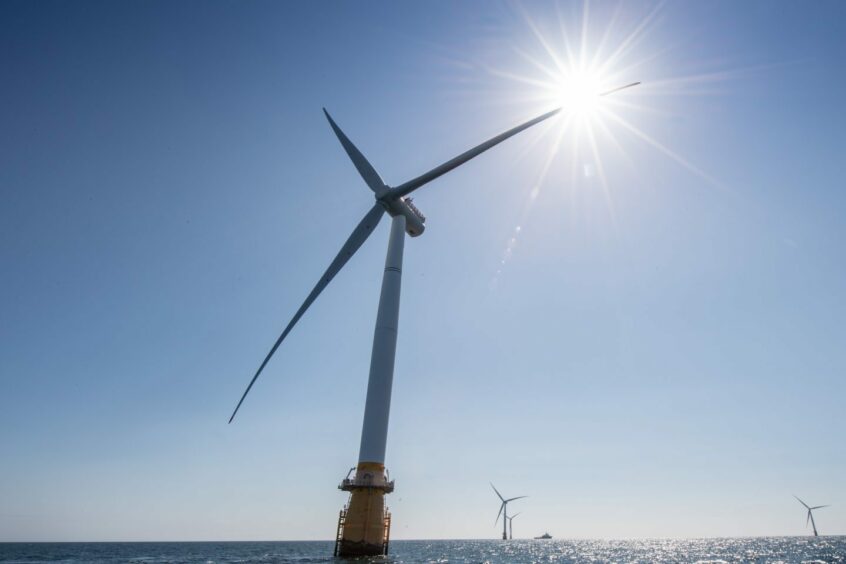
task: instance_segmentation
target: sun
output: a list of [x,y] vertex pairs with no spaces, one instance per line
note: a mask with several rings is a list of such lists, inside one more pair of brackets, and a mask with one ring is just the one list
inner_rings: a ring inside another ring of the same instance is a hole
[[556,85],[554,95],[564,114],[583,119],[595,118],[598,114],[601,106],[602,80],[596,73],[580,71],[561,77]]

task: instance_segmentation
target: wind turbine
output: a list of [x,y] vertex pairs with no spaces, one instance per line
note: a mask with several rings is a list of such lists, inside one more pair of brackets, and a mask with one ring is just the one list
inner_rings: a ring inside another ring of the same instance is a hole
[[495,525],[498,521],[500,515],[503,515],[503,533],[502,540],[508,540],[507,531],[506,527],[508,523],[509,518],[507,514],[507,504],[515,500],[528,497],[529,496],[520,496],[512,498],[506,499],[501,495],[491,482],[491,486],[501,501],[500,507],[495,523]]
[[[520,132],[560,113],[564,109],[559,107],[504,132],[413,179],[394,187],[386,185],[374,168],[338,126],[324,108],[324,112],[331,127],[362,178],[374,194],[375,201],[343,245],[341,249],[273,345],[249,383],[230,418],[231,423],[253,385],[283,341],[310,306],[372,233],[385,213],[392,217],[392,222],[375,328],[358,463],[354,477],[344,479],[338,488],[350,492],[349,502],[339,517],[336,555],[347,556],[386,554],[389,535],[390,515],[385,509],[384,494],[392,492],[395,484],[386,477],[384,462],[398,326],[402,263],[405,233],[415,238],[424,232],[425,218],[408,196],[416,190]],[[597,94],[600,97],[640,84],[636,82]]]
[[507,517],[508,521],[509,529],[509,540],[513,540],[513,519],[517,517],[522,512],[519,512],[510,517]]
[[806,528],[809,521],[812,525],[814,536],[819,536],[816,528],[812,512],[814,510],[826,507],[829,507],[829,505],[816,506],[812,507],[808,506],[806,503],[796,496],[793,496],[807,509]]

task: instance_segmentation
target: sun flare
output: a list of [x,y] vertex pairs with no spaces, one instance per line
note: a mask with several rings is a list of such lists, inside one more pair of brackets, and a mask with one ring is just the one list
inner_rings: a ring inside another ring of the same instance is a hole
[[583,119],[594,117],[598,114],[601,102],[602,82],[597,74],[585,72],[578,72],[562,78],[556,85],[555,96],[564,113]]
[[627,167],[632,161],[626,146],[634,142],[644,143],[714,186],[723,187],[720,183],[675,150],[657,140],[641,129],[644,118],[663,114],[654,104],[643,105],[646,90],[653,94],[680,94],[686,88],[725,79],[725,73],[710,73],[687,76],[656,78],[665,51],[650,48],[646,39],[657,26],[663,3],[657,4],[641,18],[625,18],[620,5],[595,20],[602,22],[591,30],[590,3],[585,0],[579,13],[577,8],[568,15],[556,8],[557,18],[532,18],[526,10],[517,8],[533,38],[529,44],[513,47],[513,52],[527,65],[519,72],[491,67],[485,67],[490,74],[510,81],[532,92],[526,98],[536,103],[533,113],[554,109],[558,111],[555,123],[539,134],[538,141],[545,137],[549,142],[549,150],[528,193],[514,230],[510,234],[493,281],[494,285],[519,244],[521,226],[526,224],[536,201],[545,188],[551,186],[583,203],[590,200],[583,195],[588,187],[603,200],[612,226],[617,225],[614,196],[606,165],[622,164]]

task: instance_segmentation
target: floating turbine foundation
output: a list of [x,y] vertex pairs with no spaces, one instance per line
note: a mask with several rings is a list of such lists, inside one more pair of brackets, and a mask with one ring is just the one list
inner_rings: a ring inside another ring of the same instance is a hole
[[354,478],[347,478],[338,486],[341,490],[350,492],[349,503],[340,511],[334,555],[339,556],[363,556],[386,555],[388,551],[391,517],[386,505],[384,495],[393,491],[395,482],[389,480],[385,472],[384,465],[376,463],[359,463]]

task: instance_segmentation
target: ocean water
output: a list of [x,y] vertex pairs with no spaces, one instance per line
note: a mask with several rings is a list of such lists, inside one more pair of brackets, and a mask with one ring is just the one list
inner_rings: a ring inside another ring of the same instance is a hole
[[346,560],[332,558],[333,542],[200,542],[148,543],[0,543],[0,564],[32,564],[40,562],[85,563],[132,563],[143,564],[166,563],[304,563],[343,562],[396,564],[413,563],[516,563],[696,563],[741,562],[772,563],[846,562],[846,537],[796,537],[708,539],[598,540],[459,540],[437,541],[395,541],[391,543],[391,554],[384,558]]

